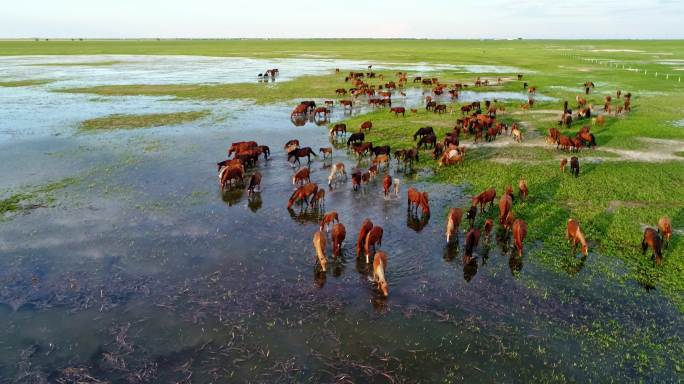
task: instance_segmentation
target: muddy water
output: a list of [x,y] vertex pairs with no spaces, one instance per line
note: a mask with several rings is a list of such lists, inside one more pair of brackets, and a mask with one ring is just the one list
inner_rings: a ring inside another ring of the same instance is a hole
[[[289,120],[291,105],[253,106],[228,102],[199,105],[213,111],[209,118],[180,126],[86,135],[73,135],[73,128],[62,127],[59,136],[39,134],[0,144],[4,176],[12,187],[76,175],[82,181],[58,194],[53,208],[35,210],[0,223],[0,376],[3,382],[44,382],[89,377],[116,382],[217,382],[446,381],[474,380],[483,382],[576,381],[637,378],[662,382],[674,380],[677,349],[661,350],[652,345],[678,345],[671,338],[682,333],[682,315],[657,293],[627,282],[626,286],[605,278],[604,270],[623,273],[622,265],[592,252],[586,260],[566,258],[566,273],[553,272],[534,257],[513,258],[508,247],[494,238],[481,244],[474,263],[464,264],[459,246],[446,247],[443,233],[445,209],[469,204],[461,186],[430,184],[392,168],[390,172],[402,180],[400,198],[383,198],[379,178],[360,192],[353,192],[348,182],[327,193],[324,210],[285,209],[291,190],[292,166],[287,162],[281,145],[295,137],[315,149],[330,145],[325,128],[312,123],[295,127]],[[250,201],[242,190],[219,193],[214,162],[223,159],[229,142],[253,139],[272,148],[272,160],[259,162],[263,191]],[[352,246],[360,222],[367,217],[384,228],[382,249],[389,253],[390,297],[383,300],[370,282],[366,264],[356,261]],[[311,239],[322,211],[337,210],[349,234],[341,257],[322,275],[315,266]],[[408,216],[404,192],[409,185],[429,191],[433,216],[423,221]],[[108,101],[125,110],[128,103],[168,109],[174,102],[133,98]],[[329,164],[317,157],[311,165],[313,181],[324,186]],[[334,162],[344,162],[350,170],[357,164],[341,149],[334,153]],[[626,357],[644,354],[654,365]],[[96,103],[80,100],[85,111]],[[337,109],[332,120],[344,117]]]

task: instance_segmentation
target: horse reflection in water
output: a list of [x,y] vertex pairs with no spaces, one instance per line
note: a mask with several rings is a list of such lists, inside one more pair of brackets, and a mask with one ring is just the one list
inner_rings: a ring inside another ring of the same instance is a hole
[[324,215],[323,211],[318,208],[310,207],[306,209],[300,209],[298,212],[291,208],[287,209],[289,214],[293,221],[302,224],[312,223],[319,224],[322,219]]
[[509,257],[509,268],[512,276],[517,278],[520,274],[523,267],[523,258],[518,256],[515,252],[511,252],[511,253]]
[[314,284],[316,287],[320,289],[324,287],[327,280],[326,272],[321,270],[317,267],[314,267]]
[[231,189],[233,190],[228,190],[224,191],[221,195],[222,200],[226,203],[231,207],[239,203],[242,199],[244,195],[244,190],[242,189]]
[[466,282],[470,282],[477,273],[478,269],[478,265],[477,258],[472,255],[464,254],[462,259],[463,265],[463,277]]
[[566,256],[561,259],[563,268],[569,276],[574,276],[578,274],[584,267],[588,256],[584,254],[578,261],[574,255],[571,257]]
[[263,203],[262,199],[261,194],[260,192],[256,192],[249,196],[248,199],[248,208],[254,213],[255,213],[260,209],[262,208]]
[[425,215],[421,215],[420,213],[415,213],[410,210],[407,214],[407,226],[416,232],[421,232],[425,227],[428,223],[430,218],[429,214]]

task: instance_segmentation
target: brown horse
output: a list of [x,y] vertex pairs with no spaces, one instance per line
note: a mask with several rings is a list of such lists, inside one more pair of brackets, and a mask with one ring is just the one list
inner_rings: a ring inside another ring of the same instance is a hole
[[450,241],[451,237],[458,234],[458,230],[460,226],[462,219],[462,213],[463,213],[461,208],[450,208],[447,216],[446,231],[446,239],[447,245]]
[[570,161],[571,174],[572,174],[576,177],[578,177],[580,172],[580,167],[578,158],[573,156]]
[[244,172],[242,166],[233,166],[229,167],[224,167],[220,173],[220,180],[221,192],[225,189],[226,184],[229,184],[229,189],[232,188],[232,183],[234,179],[236,183],[244,184]]
[[509,194],[505,194],[500,198],[499,207],[499,224],[504,225],[506,218],[512,207],[512,199],[510,195]]
[[484,212],[484,207],[488,202],[490,205],[490,209],[493,208],[493,202],[496,196],[496,190],[492,187],[482,192],[476,196],[472,200],[472,205],[480,205],[480,212]]
[[373,223],[370,219],[366,218],[362,223],[358,235],[356,247],[356,254],[358,259],[361,255],[361,252],[363,248],[365,240],[367,235],[373,227]]
[[485,236],[488,240],[489,239],[491,231],[493,228],[493,221],[491,218],[487,218],[485,221],[483,230],[484,230]]
[[232,143],[227,152],[229,157],[234,153],[236,153],[256,148],[258,146],[257,142],[253,141],[244,141],[242,142],[238,142]]
[[384,176],[383,181],[383,189],[384,197],[387,198],[389,194],[390,188],[392,185],[392,177],[388,174]]
[[357,170],[353,172],[351,176],[352,180],[352,185],[353,191],[357,191],[361,185],[362,181],[362,172],[359,170]]
[[386,298],[388,295],[388,284],[385,277],[385,273],[387,266],[387,257],[386,253],[382,251],[375,252],[373,263],[373,280],[378,284],[378,288]]
[[302,202],[309,206],[309,197],[315,196],[318,190],[318,186],[314,183],[308,183],[295,190],[289,199],[287,207],[288,209],[292,207],[296,202]]
[[292,177],[292,185],[309,183],[310,181],[310,169],[306,167],[303,167],[295,173]]
[[560,171],[564,173],[568,162],[567,158],[562,158],[560,164]]
[[507,237],[516,219],[515,220],[515,215],[512,210],[510,211],[509,211],[504,220],[503,225],[502,223],[504,230],[504,236]]
[[324,160],[329,157],[332,159],[333,149],[332,147],[321,147],[318,152],[323,154],[323,158]]
[[248,191],[248,195],[251,196],[258,189],[260,192],[260,185],[262,177],[261,173],[257,171],[251,176],[247,190]]
[[474,205],[472,206],[471,206],[466,215],[467,220],[468,219],[470,227],[472,228],[474,224],[477,214],[477,207],[478,206]]
[[513,225],[513,235],[515,247],[517,249],[519,257],[522,257],[523,247],[523,242],[526,236],[527,231],[527,227],[525,222],[521,219],[516,219]]
[[314,151],[309,147],[299,148],[288,152],[288,162],[291,162],[294,166],[294,163],[301,164],[299,158],[307,157],[307,160],[310,165],[311,161],[310,155],[318,157]]
[[575,252],[578,241],[582,247],[581,251],[584,256],[588,256],[588,248],[587,243],[583,234],[577,221],[573,219],[568,219],[567,226],[567,236],[568,240],[572,243],[573,249],[573,253]]
[[327,264],[327,258],[325,253],[326,247],[326,237],[324,233],[318,230],[313,237],[313,245],[316,253],[317,259],[321,266],[322,271],[325,272]]
[[337,123],[339,124],[336,124],[330,129],[329,134],[330,137],[337,136],[342,136],[346,134],[347,130],[346,124],[342,123]]
[[339,255],[342,244],[346,237],[346,229],[344,225],[339,223],[333,225],[331,237],[332,241],[333,256],[337,256]]
[[305,104],[298,104],[293,110],[291,114],[291,118],[300,117],[306,115],[309,111],[309,105]]
[[314,207],[320,207],[324,205],[325,199],[325,189],[322,188],[321,187],[311,199],[311,205]]
[[480,235],[480,228],[472,228],[466,233],[465,244],[465,255],[472,255],[474,249],[478,246]]
[[383,233],[383,228],[379,226],[375,226],[367,233],[364,244],[364,249],[366,257],[366,263],[370,263],[371,248],[374,254],[377,246],[381,246]]
[[662,265],[662,243],[661,239],[656,230],[650,227],[645,229],[643,238],[642,243],[642,250],[644,255],[649,247],[653,250],[652,258],[654,258],[657,265]]
[[323,218],[320,225],[320,231],[326,230],[328,233],[330,229],[330,225],[334,224],[335,220],[338,224],[339,223],[339,219],[338,214],[335,210],[330,212],[326,213]]
[[663,242],[665,242],[665,248],[668,248],[672,235],[673,229],[671,220],[668,217],[664,216],[659,219],[658,224],[658,231],[662,237]]
[[369,131],[372,127],[373,125],[371,121],[365,121],[361,124],[360,128],[360,132],[365,131]]
[[283,148],[286,152],[287,153],[288,153],[295,149],[299,148],[300,144],[299,140],[295,139],[292,139],[285,143],[285,144]]
[[521,178],[518,185],[519,189],[519,196],[521,200],[526,200],[527,197],[529,192],[528,187],[524,178]]
[[403,107],[394,107],[390,109],[390,113],[394,113],[396,118],[399,114],[402,114],[402,116],[405,116],[405,108]]
[[429,198],[427,192],[420,192],[414,188],[410,187],[407,192],[408,202],[408,208],[409,212],[414,206],[415,208],[416,214],[419,207],[420,207],[424,216],[430,214],[429,202]]

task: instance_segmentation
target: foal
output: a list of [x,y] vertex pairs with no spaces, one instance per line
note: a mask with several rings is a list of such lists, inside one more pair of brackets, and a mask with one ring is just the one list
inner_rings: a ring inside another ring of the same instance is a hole
[[645,229],[642,244],[643,255],[649,247],[653,250],[652,258],[654,258],[657,265],[662,265],[662,243],[660,238],[658,234],[654,229],[649,227]]
[[327,258],[325,254],[326,242],[326,237],[324,233],[318,230],[314,235],[313,240],[314,249],[315,249],[318,262],[320,263],[322,271],[326,272]]
[[673,230],[671,221],[668,217],[664,216],[659,219],[658,224],[658,232],[661,234],[663,242],[665,242],[665,248],[668,248],[672,235]]

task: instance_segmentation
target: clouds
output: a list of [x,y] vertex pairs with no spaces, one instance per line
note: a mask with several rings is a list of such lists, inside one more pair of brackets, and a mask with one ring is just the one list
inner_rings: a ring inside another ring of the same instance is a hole
[[393,37],[436,38],[501,38],[514,37],[537,38],[684,38],[684,26],[680,21],[684,14],[684,2],[676,0],[576,0],[569,2],[554,0],[528,0],[524,1],[492,0],[482,2],[438,0],[410,1],[406,0],[376,1],[347,0],[343,2],[287,2],[280,0],[239,1],[197,0],[191,2],[186,0],[98,0],[25,0],[6,7],[0,15],[0,37],[9,38],[42,36],[59,37],[188,37],[192,38],[263,37]]

